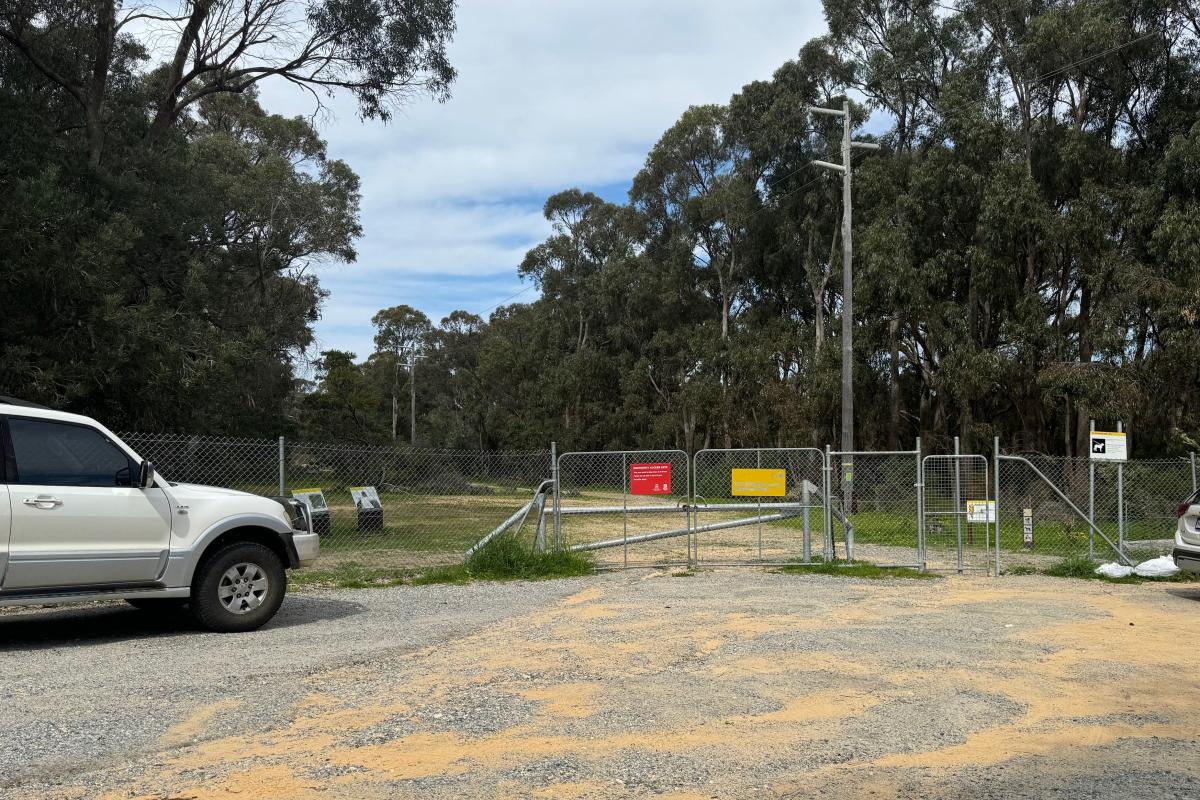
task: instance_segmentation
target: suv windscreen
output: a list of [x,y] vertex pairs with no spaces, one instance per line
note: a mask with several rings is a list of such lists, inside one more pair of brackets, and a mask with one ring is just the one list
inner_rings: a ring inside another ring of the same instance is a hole
[[101,433],[94,429],[74,424],[32,419],[9,418],[8,426],[16,463],[16,475],[9,475],[9,482],[14,484],[89,487],[132,486],[133,467],[130,459]]

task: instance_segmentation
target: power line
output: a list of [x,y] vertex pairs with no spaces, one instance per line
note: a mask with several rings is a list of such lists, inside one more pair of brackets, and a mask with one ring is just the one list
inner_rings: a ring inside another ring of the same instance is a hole
[[531,284],[524,287],[520,290],[486,309],[476,313],[476,316],[482,317],[487,314],[514,299],[526,293],[536,287],[532,284]]
[[[1110,55],[1147,39],[1161,35],[1162,31],[1155,30],[1095,53],[1086,56],[1078,60],[1053,69],[1028,80],[1021,80],[1022,85],[1027,88],[1036,83],[1071,69]],[[933,1],[932,6],[960,14],[965,14],[963,8]],[[1011,86],[1000,91],[998,97],[1002,97],[1016,92],[1016,88]]]

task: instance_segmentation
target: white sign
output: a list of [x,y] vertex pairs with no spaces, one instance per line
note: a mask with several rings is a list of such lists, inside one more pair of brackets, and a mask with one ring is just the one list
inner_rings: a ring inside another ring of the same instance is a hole
[[292,497],[302,502],[309,507],[310,510],[319,512],[329,510],[321,489],[317,488],[307,488],[305,489],[296,489],[292,491]]
[[1127,438],[1124,432],[1108,432],[1092,431],[1090,435],[1090,459],[1097,461],[1116,461],[1123,462],[1127,460]]
[[967,523],[991,523],[995,522],[995,501],[987,500],[969,500],[966,502],[967,510]]
[[379,496],[375,487],[371,486],[364,487],[348,487],[357,508],[363,510],[381,509],[381,501]]
[[1023,546],[1027,549],[1032,549],[1033,545],[1033,517],[1031,508],[1025,508],[1023,511]]

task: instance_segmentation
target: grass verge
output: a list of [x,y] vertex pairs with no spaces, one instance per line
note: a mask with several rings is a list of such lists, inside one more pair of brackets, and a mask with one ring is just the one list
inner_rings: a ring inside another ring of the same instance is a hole
[[513,537],[500,536],[478,551],[465,563],[435,567],[420,573],[411,568],[393,567],[376,568],[353,562],[342,563],[333,568],[301,570],[289,577],[293,587],[349,588],[368,588],[404,585],[464,584],[474,580],[537,580],[570,577],[592,574],[595,570],[593,559],[588,554],[567,552],[538,552],[527,549]]
[[1005,571],[1007,575],[1041,575],[1099,581],[1118,584],[1139,584],[1149,582],[1187,583],[1196,582],[1199,578],[1187,572],[1181,572],[1172,577],[1152,578],[1133,575],[1122,578],[1115,578],[1099,575],[1095,571],[1099,564],[1083,555],[1067,556],[1042,570],[1028,565],[1017,565]]
[[852,563],[836,560],[828,562],[821,562],[808,565],[792,565],[781,567],[777,571],[790,574],[816,574],[871,579],[883,579],[898,578],[924,580],[937,579],[938,575],[909,568],[899,567],[882,567],[866,562],[857,561]]

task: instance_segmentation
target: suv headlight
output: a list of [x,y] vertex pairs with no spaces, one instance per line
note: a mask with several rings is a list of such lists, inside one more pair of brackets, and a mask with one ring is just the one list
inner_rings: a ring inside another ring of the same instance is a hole
[[271,498],[284,507],[286,511],[293,529],[308,532],[312,531],[310,511],[306,504],[293,498],[276,496]]

